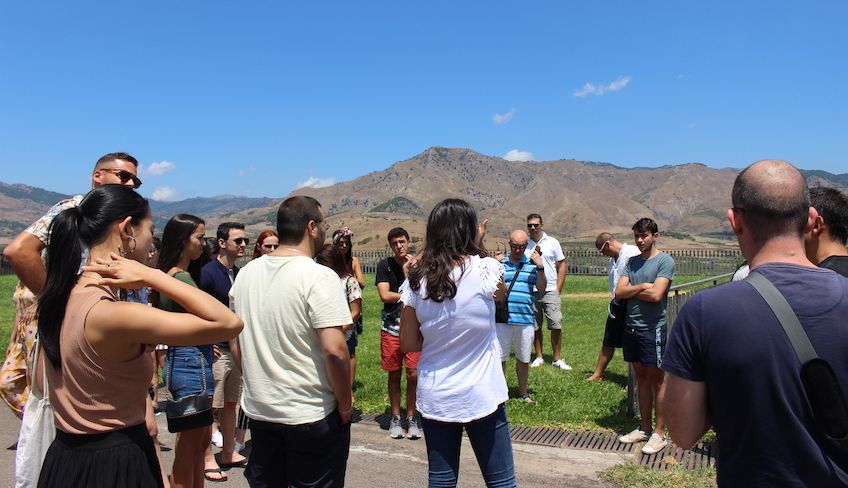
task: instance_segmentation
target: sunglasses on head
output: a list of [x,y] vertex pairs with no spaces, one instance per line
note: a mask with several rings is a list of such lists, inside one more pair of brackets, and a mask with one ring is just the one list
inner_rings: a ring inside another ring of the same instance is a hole
[[263,246],[265,249],[274,250],[279,247],[279,244],[272,244],[268,243],[270,244],[263,244]]
[[131,180],[133,181],[134,189],[138,189],[142,185],[142,181],[135,175],[127,171],[116,168],[101,168],[101,171],[105,171],[117,176],[123,184]]
[[236,245],[240,245],[244,244],[245,245],[249,244],[249,238],[244,237],[240,237],[238,238],[234,238],[233,241]]

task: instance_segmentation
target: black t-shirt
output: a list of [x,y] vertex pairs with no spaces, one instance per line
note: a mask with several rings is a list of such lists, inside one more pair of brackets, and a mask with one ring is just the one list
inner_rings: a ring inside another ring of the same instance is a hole
[[[392,255],[391,256],[379,262],[377,266],[375,284],[383,282],[389,282],[390,291],[397,292],[401,284],[404,282],[405,278],[402,265],[398,264]],[[384,303],[384,312],[391,313],[400,307],[400,302],[395,303]]]
[[830,269],[844,276],[848,277],[848,256],[838,256],[834,255],[827,258],[820,263],[818,267]]

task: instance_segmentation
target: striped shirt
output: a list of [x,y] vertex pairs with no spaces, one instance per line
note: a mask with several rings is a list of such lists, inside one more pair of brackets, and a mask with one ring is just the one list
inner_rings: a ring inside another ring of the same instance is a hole
[[519,266],[518,277],[509,294],[508,298],[509,324],[519,326],[535,326],[535,297],[534,288],[537,278],[537,272],[536,265],[524,255],[518,263],[512,263],[507,256],[501,262],[505,267],[504,280],[505,285],[508,289]]

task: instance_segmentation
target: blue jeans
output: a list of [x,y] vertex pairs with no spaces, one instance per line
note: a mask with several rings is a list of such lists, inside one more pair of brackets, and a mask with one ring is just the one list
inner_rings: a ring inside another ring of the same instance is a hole
[[494,413],[486,417],[467,423],[452,423],[423,419],[423,424],[429,464],[429,488],[453,487],[457,485],[462,434],[464,428],[469,438],[487,487],[516,487],[510,435],[504,404],[500,404]]
[[213,396],[215,384],[211,366],[212,360],[212,346],[176,346],[169,349],[163,369],[163,379],[168,386],[173,397],[177,399],[192,395],[200,394],[204,389],[204,382],[209,396]]

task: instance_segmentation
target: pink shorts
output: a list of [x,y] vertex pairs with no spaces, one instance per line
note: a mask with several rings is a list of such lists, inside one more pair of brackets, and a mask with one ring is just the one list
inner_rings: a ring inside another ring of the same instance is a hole
[[381,368],[388,372],[397,371],[402,368],[404,360],[407,369],[417,369],[417,365],[420,357],[420,352],[402,353],[400,346],[400,338],[381,330]]

